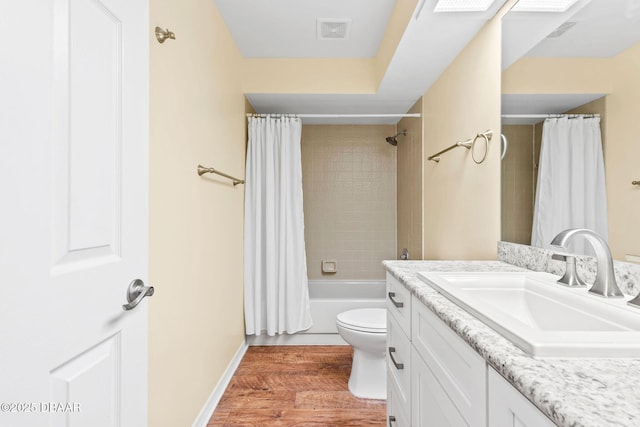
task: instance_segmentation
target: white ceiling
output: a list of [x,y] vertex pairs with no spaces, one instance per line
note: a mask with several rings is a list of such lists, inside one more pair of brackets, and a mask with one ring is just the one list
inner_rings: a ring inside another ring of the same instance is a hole
[[[375,57],[396,1],[387,0],[215,0],[227,25],[243,56],[255,58]],[[506,0],[497,0],[488,11],[471,13],[433,13],[437,0],[419,0],[415,10],[376,94],[264,94],[250,93],[246,95],[258,113],[361,114],[404,114],[432,84],[487,21],[493,17]],[[503,18],[503,70],[524,55],[539,56],[585,56],[610,57],[640,41],[640,0],[579,0],[565,13],[511,12]],[[503,96],[503,113],[518,114],[558,113],[579,106],[603,94],[569,95],[515,95]],[[317,18],[350,19],[352,24],[349,40],[316,40],[316,22]],[[306,124],[336,123],[381,124],[395,124],[398,119],[303,119]],[[576,21],[576,25],[559,38],[545,38],[567,20]]]
[[[564,14],[511,12],[503,18],[503,70],[522,56],[541,57],[583,57],[608,58],[616,55],[640,41],[640,0],[580,0]],[[553,114],[565,112],[605,95],[592,93],[588,94],[512,94],[502,96],[502,114]],[[547,38],[547,36],[566,21],[577,23],[558,38]],[[537,122],[541,119],[511,119],[502,121],[507,124],[527,124]]]
[[543,39],[538,45],[528,52],[526,56],[559,57],[594,57],[605,58],[612,57],[627,49],[640,41],[640,0],[593,0],[568,20],[577,23],[560,37]]
[[[247,57],[268,57],[285,58],[339,56],[350,49],[359,51],[343,56],[360,57],[373,57],[376,53],[395,3],[391,0],[269,0],[215,0],[242,54]],[[376,94],[370,95],[349,94],[331,95],[303,94],[246,94],[257,112],[268,113],[361,114],[404,114],[427,89],[487,21],[493,17],[506,0],[496,0],[488,11],[471,13],[433,13],[437,0],[420,0]],[[350,41],[330,40],[331,46],[315,41],[315,18],[351,18],[353,23]],[[334,123],[383,124],[395,124],[399,119],[303,119],[306,124]],[[371,50],[370,41],[375,41],[375,46]],[[362,41],[358,48],[356,40]],[[327,46],[331,47],[329,55]]]
[[[350,57],[355,58],[375,56],[383,36],[395,3],[395,0],[216,0],[216,4],[242,55],[247,58],[303,58]],[[316,35],[316,19],[346,19],[351,19],[351,31],[347,40],[317,40]]]

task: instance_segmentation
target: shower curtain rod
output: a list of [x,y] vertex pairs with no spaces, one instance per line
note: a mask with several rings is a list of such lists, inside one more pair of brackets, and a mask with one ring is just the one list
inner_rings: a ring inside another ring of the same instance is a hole
[[559,118],[566,117],[570,118],[583,117],[591,118],[589,117],[600,117],[600,114],[504,114],[500,117],[505,118]]
[[397,118],[410,117],[421,117],[421,113],[393,114],[304,114],[282,113],[276,113],[272,114],[268,113],[248,113],[247,117],[287,116],[301,118],[392,118],[399,117]]

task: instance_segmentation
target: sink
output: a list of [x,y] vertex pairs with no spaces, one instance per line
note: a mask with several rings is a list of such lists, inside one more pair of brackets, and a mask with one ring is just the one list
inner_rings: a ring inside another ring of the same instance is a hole
[[494,272],[479,273],[475,272],[423,272],[418,275],[423,281],[466,310],[530,355],[536,357],[640,357],[640,310],[626,305],[626,299],[603,298],[588,293],[586,288],[569,288],[556,283],[559,277],[547,273],[525,272],[520,273]]

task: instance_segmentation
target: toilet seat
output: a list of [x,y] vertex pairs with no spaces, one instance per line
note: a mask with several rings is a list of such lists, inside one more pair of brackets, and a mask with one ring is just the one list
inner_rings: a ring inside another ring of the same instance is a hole
[[382,308],[367,308],[365,309],[359,309],[351,310],[338,314],[336,320],[337,324],[345,328],[361,332],[386,334],[386,309]]

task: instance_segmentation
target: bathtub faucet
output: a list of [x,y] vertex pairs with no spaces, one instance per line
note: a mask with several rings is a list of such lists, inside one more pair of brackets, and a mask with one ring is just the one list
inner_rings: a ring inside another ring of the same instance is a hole
[[552,240],[551,245],[558,246],[565,248],[572,239],[576,236],[583,236],[590,244],[593,248],[595,252],[597,264],[597,271],[595,280],[589,292],[605,297],[622,297],[623,295],[616,282],[611,252],[605,240],[598,234],[588,229],[568,229],[561,232]]

